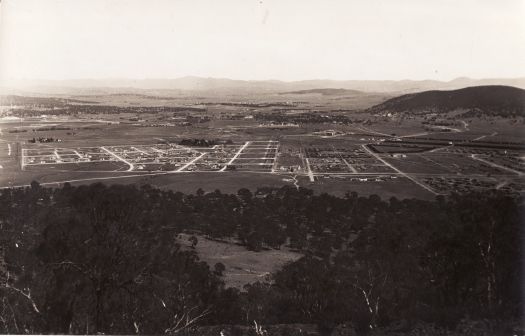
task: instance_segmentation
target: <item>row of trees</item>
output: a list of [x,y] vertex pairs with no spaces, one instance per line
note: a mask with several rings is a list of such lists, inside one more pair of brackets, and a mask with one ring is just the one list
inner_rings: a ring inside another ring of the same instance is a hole
[[[66,115],[89,114],[109,114],[132,113],[141,114],[139,113],[149,114],[172,113],[176,114],[182,111],[193,111],[193,108],[189,107],[149,106],[131,106],[123,107],[111,105],[107,105],[93,104],[93,102],[87,102],[69,100],[69,101],[58,99],[44,98],[52,101],[39,104],[36,107],[40,106],[46,108],[45,110],[34,108],[36,106],[27,106],[28,104],[22,108],[13,109],[10,111],[14,116],[23,117],[32,117],[39,116],[43,114],[50,115]],[[83,104],[69,104],[69,102],[80,102]]]
[[[200,324],[252,324],[254,320],[267,324],[288,323],[316,323],[326,331],[342,323],[351,323],[361,332],[397,326],[408,330],[418,322],[434,323],[445,328],[453,328],[464,318],[487,319],[501,325],[520,316],[522,272],[521,261],[523,241],[523,201],[497,192],[438,198],[434,201],[390,199],[387,203],[376,196],[360,197],[353,193],[341,198],[325,194],[316,195],[310,190],[285,187],[278,189],[240,190],[236,195],[198,191],[194,196],[149,187],[92,185],[48,190],[34,182],[30,188],[2,190],[0,194],[0,327],[0,333],[171,333]],[[245,292],[225,287],[218,270],[212,271],[192,250],[180,247],[177,237],[182,232],[198,233],[213,238],[235,238],[248,248],[257,251],[288,246],[303,253],[304,257],[275,273],[266,281],[246,286]]]
[[309,111],[308,113],[292,114],[285,113],[291,110],[289,109],[273,109],[274,112],[269,114],[267,113],[258,113],[254,115],[255,119],[261,121],[280,123],[295,123],[299,124],[312,123],[329,123],[350,124],[358,122],[361,122],[361,120],[355,120],[345,115],[341,114],[330,114],[322,113],[319,111]]

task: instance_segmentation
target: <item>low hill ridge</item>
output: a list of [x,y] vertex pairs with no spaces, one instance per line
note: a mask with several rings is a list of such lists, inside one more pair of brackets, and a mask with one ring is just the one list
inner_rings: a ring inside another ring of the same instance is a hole
[[525,116],[525,90],[511,86],[493,85],[481,86],[467,87],[462,89],[445,91],[436,90],[407,94],[390,99],[380,104],[373,106],[369,110],[373,112],[407,112],[420,113],[431,112],[444,113],[459,110],[475,110],[484,114],[490,115],[507,116]]

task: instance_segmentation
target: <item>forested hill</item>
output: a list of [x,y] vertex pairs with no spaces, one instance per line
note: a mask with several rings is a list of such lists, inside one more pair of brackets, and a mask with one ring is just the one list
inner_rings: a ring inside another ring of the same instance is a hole
[[393,98],[370,108],[370,111],[377,112],[412,112],[416,113],[439,112],[448,112],[458,110],[475,110],[483,114],[495,116],[525,116],[525,90],[516,87],[506,86],[491,85],[489,86],[481,86],[469,87],[457,90],[445,91],[439,91],[437,90],[408,94]]
[[[319,332],[310,335],[522,335],[515,327],[523,313],[522,279],[523,227],[523,200],[504,195],[498,191],[440,197],[433,201],[391,199],[385,202],[377,196],[361,197],[354,193],[339,197],[287,186],[279,189],[239,190],[238,194],[205,193],[200,190],[193,195],[144,187],[98,184],[52,189],[33,184],[26,189],[0,189],[0,262],[0,309],[0,334],[158,334],[203,335],[196,327],[230,325],[281,325],[284,331],[267,335],[307,335],[294,329],[293,323],[317,325]],[[298,251],[303,257],[240,291],[235,288],[226,288],[221,277],[221,267],[212,268],[200,260],[195,250],[181,248],[179,237],[181,231],[216,238],[234,239],[250,250],[278,249],[285,245]],[[264,335],[253,330],[247,335]]]

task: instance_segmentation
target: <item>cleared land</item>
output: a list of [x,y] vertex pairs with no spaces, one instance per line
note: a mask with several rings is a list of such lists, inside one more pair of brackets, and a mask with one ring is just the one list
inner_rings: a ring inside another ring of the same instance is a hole
[[[223,279],[227,287],[235,287],[242,290],[244,285],[260,281],[264,281],[267,276],[281,268],[286,264],[294,261],[302,257],[302,254],[291,251],[284,247],[279,250],[266,250],[259,252],[248,251],[245,246],[239,245],[232,242],[224,242],[207,239],[205,237],[197,235],[198,242],[195,249],[198,254],[200,259],[204,261],[213,269],[214,265],[221,262],[225,267],[223,274]],[[179,234],[179,242],[187,248],[191,250],[191,243],[188,239],[192,235],[184,234]]]
[[[58,185],[64,183],[150,183],[160,187],[192,192],[197,189],[235,191],[241,188],[276,187],[291,185],[339,195],[354,191],[367,195],[373,193],[383,196],[430,198],[453,191],[455,186],[465,191],[497,186],[514,193],[523,191],[519,180],[525,172],[525,147],[520,136],[525,130],[523,119],[463,117],[464,111],[445,115],[429,114],[413,114],[407,118],[396,112],[375,114],[366,110],[351,110],[348,99],[336,96],[304,94],[296,95],[261,95],[243,101],[238,97],[187,97],[183,95],[155,101],[155,106],[147,106],[149,100],[118,101],[127,97],[98,95],[89,100],[110,106],[72,106],[83,113],[70,115],[42,116],[53,111],[53,107],[35,109],[29,105],[32,116],[0,123],[0,187],[24,186],[35,180],[48,185]],[[182,145],[184,139],[205,139],[213,145]],[[16,108],[9,113],[17,114]]]

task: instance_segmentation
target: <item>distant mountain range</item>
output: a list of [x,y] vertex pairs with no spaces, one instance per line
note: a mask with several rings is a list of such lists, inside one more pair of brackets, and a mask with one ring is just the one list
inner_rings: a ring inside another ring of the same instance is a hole
[[125,92],[138,93],[147,90],[168,90],[183,93],[189,91],[201,93],[234,94],[257,94],[282,93],[306,90],[315,90],[328,88],[381,93],[409,93],[428,90],[451,90],[471,86],[494,85],[504,85],[525,88],[525,78],[503,79],[505,78],[483,79],[457,78],[451,81],[420,80],[403,80],[399,81],[387,80],[324,80],[284,81],[274,80],[252,81],[217,78],[207,78],[190,76],[174,79],[108,79],[50,80],[18,81],[11,87],[22,89],[27,92],[54,93],[73,93],[99,94],[108,91],[114,93]]
[[496,85],[484,86],[469,87],[461,89],[448,91],[441,91],[435,90],[409,94],[404,95],[390,99],[369,109],[370,111],[379,112],[412,112],[416,113],[441,112],[448,112],[458,110],[466,110],[488,115],[496,115],[505,116],[518,115],[525,116],[525,90],[516,87]]

